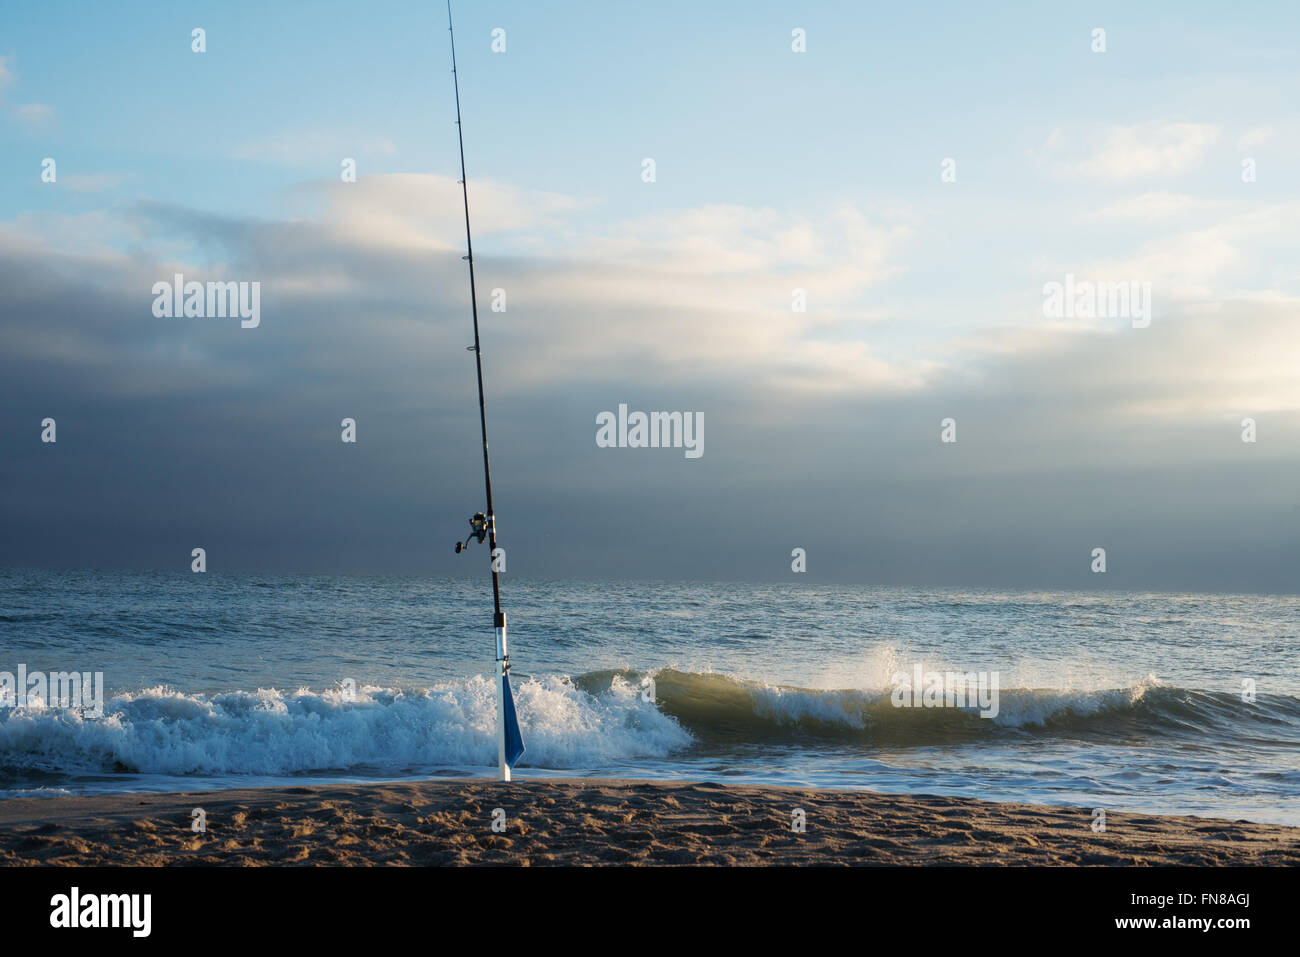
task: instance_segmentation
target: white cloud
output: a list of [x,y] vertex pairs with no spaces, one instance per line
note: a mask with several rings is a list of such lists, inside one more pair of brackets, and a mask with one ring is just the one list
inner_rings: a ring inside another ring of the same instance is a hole
[[1167,192],[1148,192],[1119,200],[1085,214],[1082,218],[1086,221],[1143,223],[1152,223],[1193,216],[1224,210],[1230,205],[1227,201],[1201,198],[1193,195]]
[[1101,133],[1102,148],[1087,153],[1085,148],[1070,149],[1061,130],[1055,129],[1049,134],[1042,147],[1032,154],[1060,175],[1085,177],[1111,181],[1123,181],[1146,176],[1179,174],[1200,166],[1209,148],[1220,140],[1222,129],[1213,124],[1153,122],[1144,124],[1111,126]]
[[1241,208],[1209,225],[1144,240],[1133,255],[1093,263],[1080,269],[1089,273],[1089,278],[1151,282],[1157,294],[1167,302],[1172,299],[1212,301],[1233,298],[1288,295],[1287,291],[1269,287],[1271,283],[1294,282],[1294,278],[1275,272],[1276,263],[1295,253],[1295,238],[1300,232],[1300,202]]
[[[461,186],[455,177],[423,174],[362,175],[353,183],[315,183],[299,192],[311,207],[323,198],[326,206],[325,219],[360,244],[395,247],[461,249],[465,241]],[[471,180],[469,193],[475,237],[543,228],[558,228],[562,217],[592,204],[559,194],[521,189],[487,180]],[[548,245],[554,241],[548,234]]]
[[1300,337],[1293,332],[1300,299],[1265,302],[1238,301],[1182,306],[1148,329],[1061,331],[1049,327],[1004,331],[989,337],[1000,344],[994,352],[1003,357],[998,373],[1011,378],[1015,392],[1048,401],[1087,417],[1204,422],[1277,412],[1300,413],[1300,391],[1295,388],[1295,370],[1300,362]]
[[[1123,376],[1111,376],[1107,350],[1116,344],[1115,329],[1093,323],[1070,327],[1040,321],[1025,330],[1004,331],[1014,315],[978,299],[948,307],[978,317],[979,332],[934,329],[900,340],[899,326],[881,326],[879,285],[905,270],[916,227],[905,212],[880,213],[843,203],[814,214],[735,206],[702,206],[598,225],[587,222],[588,201],[484,181],[472,186],[480,303],[497,284],[509,290],[509,312],[492,315],[494,367],[512,392],[616,381],[682,385],[737,380],[770,396],[923,396],[973,382],[1005,392],[1013,369],[1026,404],[1066,401],[1072,391],[1093,396],[1099,375],[1136,414],[1198,414],[1218,401],[1285,409],[1298,395],[1281,372],[1296,359],[1290,324],[1281,321],[1296,299],[1252,279],[1257,250],[1275,250],[1296,225],[1300,204],[1246,209],[1197,228],[1142,239],[1127,258],[1059,264],[1049,275],[1073,272],[1086,280],[1152,280],[1160,308],[1146,340],[1123,341]],[[421,318],[429,308],[464,310],[463,233],[459,186],[451,176],[369,176],[354,184],[321,182],[302,190],[323,214],[290,221],[228,221],[176,209],[162,219],[165,229],[140,232],[164,276],[193,268],[191,246],[165,246],[177,229],[212,233],[232,245],[229,261],[250,262],[284,309],[311,311],[314,325],[298,335],[323,336],[327,314],[368,317],[377,336],[396,342],[412,335],[446,337],[453,350],[463,345],[460,327],[431,327]],[[41,213],[0,229],[16,250],[31,247],[22,237],[41,234],[50,248],[102,251],[113,230],[104,217],[72,220]],[[1187,296],[1221,300],[1236,291],[1233,313],[1201,315],[1195,325],[1168,317],[1188,313]],[[808,290],[809,312],[794,313],[789,296],[794,286]],[[1148,193],[1146,204],[1159,208],[1180,206],[1183,197]],[[1254,310],[1268,308],[1270,319],[1241,332]],[[1052,375],[1041,379],[1036,371],[1050,355]],[[916,315],[904,299],[893,315]],[[1268,352],[1267,370],[1250,350]]]
[[238,147],[233,154],[234,159],[297,167],[327,166],[337,170],[344,158],[379,157],[395,156],[398,151],[396,146],[388,140],[351,137],[334,132],[314,131],[288,131],[272,137]]
[[[34,103],[8,107],[8,111],[13,119],[25,125],[33,127],[40,126],[50,121],[54,115],[54,109],[46,104]],[[15,83],[17,79],[17,71],[12,67],[13,56],[0,56],[0,93],[8,86]]]
[[1278,132],[1275,126],[1259,126],[1248,130],[1239,136],[1236,145],[1239,150],[1248,150],[1272,140]]
[[19,106],[14,110],[14,114],[20,122],[30,126],[40,126],[53,119],[54,109],[46,104],[33,103]]
[[123,175],[116,173],[73,173],[60,175],[58,182],[63,188],[78,192],[97,192],[112,188],[120,184],[123,180]]

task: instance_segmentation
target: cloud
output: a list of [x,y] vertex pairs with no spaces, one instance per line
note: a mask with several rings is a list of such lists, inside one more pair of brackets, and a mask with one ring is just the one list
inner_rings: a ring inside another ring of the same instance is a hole
[[1201,164],[1209,148],[1219,141],[1223,129],[1213,124],[1152,122],[1144,124],[1111,126],[1100,132],[1101,148],[1079,158],[1082,148],[1068,148],[1065,135],[1059,128],[1051,132],[1040,149],[1031,154],[1060,176],[1081,177],[1116,182],[1159,175],[1173,176],[1194,169]]
[[1239,150],[1248,150],[1268,142],[1275,138],[1278,132],[1277,126],[1259,126],[1247,130],[1238,137],[1236,144]]
[[[843,553],[822,558],[848,575],[1035,578],[1042,548],[1060,548],[1071,568],[1083,538],[1158,525],[1221,542],[1226,521],[1244,541],[1237,577],[1258,576],[1256,520],[1276,512],[1300,447],[1296,298],[1176,305],[1145,329],[982,326],[885,352],[902,325],[831,323],[790,310],[789,284],[839,276],[837,314],[865,313],[923,240],[914,222],[845,203],[798,216],[761,208],[705,206],[592,225],[586,201],[483,184],[484,230],[477,262],[494,457],[502,502],[509,503],[512,562],[572,574],[704,575],[663,522],[730,543],[737,554],[728,574],[764,576],[758,556],[808,527],[810,507],[834,500]],[[226,566],[318,567],[322,556],[370,570],[428,568],[430,517],[459,525],[481,492],[472,465],[478,427],[456,183],[433,177],[374,177],[367,192],[324,182],[303,192],[321,211],[317,217],[237,218],[153,202],[77,216],[32,214],[0,227],[0,306],[6,347],[0,359],[0,440],[13,450],[10,503],[41,515],[58,512],[67,541],[0,502],[9,529],[0,560],[165,564],[201,537]],[[618,404],[705,412],[707,455],[689,472],[683,459],[595,453],[594,414]],[[176,272],[191,278],[262,281],[262,324],[153,318],[151,284]],[[1219,225],[1229,240],[1255,227],[1274,243],[1286,212],[1259,208]],[[59,419],[58,460],[27,433],[45,414]],[[344,414],[359,419],[362,441],[341,458],[336,425]],[[1257,416],[1263,437],[1257,449],[1239,442],[1239,421]],[[957,417],[959,445],[940,446],[938,421]],[[1229,520],[1218,513],[1234,493],[1250,498]],[[1223,585],[1218,553],[1199,581]],[[491,288],[508,291],[507,311],[490,311]],[[674,231],[690,240],[691,256],[673,253]]]
[[[472,197],[483,221],[477,267],[481,305],[503,389],[521,392],[641,381],[685,389],[703,376],[794,399],[819,395],[920,397],[951,384],[986,381],[993,361],[1008,380],[1007,362],[1041,366],[1044,350],[1085,357],[1109,341],[1097,325],[1042,323],[1014,335],[993,327],[972,340],[939,331],[904,350],[882,351],[887,338],[861,296],[903,271],[913,230],[844,204],[812,218],[737,206],[704,206],[597,226],[581,223],[584,201],[484,182]],[[310,190],[324,206],[320,219],[256,220],[220,217],[178,207],[150,203],[79,217],[32,214],[0,231],[0,257],[13,264],[30,256],[105,288],[131,319],[123,333],[98,343],[120,368],[140,354],[186,342],[186,348],[227,348],[223,340],[193,340],[194,327],[152,318],[148,287],[178,271],[197,278],[261,280],[265,326],[319,375],[355,366],[357,354],[335,348],[364,316],[369,347],[400,367],[420,367],[414,355],[463,346],[463,323],[429,326],[419,319],[431,311],[457,316],[467,308],[456,181],[434,176],[376,176],[355,184],[318,184]],[[1128,369],[1146,396],[1156,378],[1167,373],[1170,388],[1184,384],[1188,409],[1218,392],[1195,375],[1195,349],[1177,344],[1194,329],[1222,327],[1234,336],[1249,319],[1239,296],[1231,319],[1206,313],[1172,323],[1174,289],[1209,297],[1249,257],[1249,241],[1270,244],[1293,230],[1300,208],[1282,205],[1241,212],[1214,225],[1146,241],[1130,257],[1075,265],[1083,278],[1151,280],[1163,295],[1159,354],[1139,350],[1141,368]],[[1258,392],[1228,398],[1271,408],[1289,408],[1285,384],[1231,344],[1199,331],[1190,340],[1225,381],[1258,381]],[[1280,319],[1296,301],[1279,290],[1256,307],[1274,318],[1257,325],[1247,340],[1281,362],[1293,361],[1289,325]],[[1070,379],[1063,368],[1025,392],[1032,405],[1038,390],[1062,396]],[[540,256],[527,254],[531,240],[556,229],[569,237]],[[807,288],[811,306],[806,314],[791,309],[791,286]],[[63,338],[86,357],[85,327],[72,325]],[[507,293],[506,312],[489,311],[494,287]],[[154,255],[117,252],[123,238]]]
[[54,116],[54,109],[46,104],[33,103],[19,106],[14,109],[13,113],[21,123],[30,126],[41,126],[51,121]]
[[301,168],[327,166],[338,168],[344,158],[367,158],[396,156],[398,148],[388,140],[344,135],[333,131],[301,130],[282,132],[266,139],[241,145],[232,154],[234,159]]
[[[53,108],[45,104],[31,103],[9,107],[8,112],[17,122],[30,127],[40,127],[51,121],[54,116]],[[15,83],[17,79],[17,73],[12,64],[13,56],[0,56],[0,96],[6,87]]]
[[[355,183],[317,182],[295,191],[305,213],[319,210],[324,224],[346,231],[350,241],[362,246],[420,249],[463,249],[465,239],[463,214],[461,186],[455,177],[423,174],[362,174]],[[594,204],[567,196],[541,191],[526,190],[484,179],[471,180],[469,193],[475,237],[512,235],[515,243],[528,244],[527,231],[558,228],[564,217]],[[548,234],[546,245],[554,243]]]
[[[1215,301],[1233,298],[1288,298],[1297,277],[1276,269],[1278,256],[1300,255],[1295,238],[1300,231],[1300,203],[1218,203],[1206,201],[1181,210],[1188,214],[1199,206],[1203,213],[1213,213],[1209,224],[1166,234],[1142,241],[1133,254],[1093,262],[1080,267],[1095,279],[1144,281],[1153,283],[1157,294],[1167,302],[1172,299]],[[1164,200],[1148,200],[1146,206],[1164,207]]]
[[60,185],[67,189],[78,192],[99,192],[116,187],[123,182],[124,177],[118,173],[74,173],[61,175],[58,181]]
[[[1300,391],[1294,387],[1294,370],[1300,362],[1300,337],[1293,334],[1300,298],[1265,301],[1238,300],[1178,306],[1146,329],[1056,328],[1051,325],[984,333],[967,347],[989,358],[978,363],[987,383],[996,383],[996,394],[1022,399],[1025,419],[1037,418],[1036,430],[1060,432],[1064,420],[1070,420],[1069,433],[1088,432],[1097,435],[1120,428],[1178,424],[1189,426],[1269,413],[1288,413],[1300,426]],[[1156,458],[1167,451],[1157,444],[1151,451]]]
[[1150,224],[1176,219],[1184,219],[1226,210],[1231,206],[1230,201],[1205,198],[1183,193],[1159,192],[1148,192],[1115,201],[1095,210],[1091,210],[1082,217],[1085,221],[1113,222]]

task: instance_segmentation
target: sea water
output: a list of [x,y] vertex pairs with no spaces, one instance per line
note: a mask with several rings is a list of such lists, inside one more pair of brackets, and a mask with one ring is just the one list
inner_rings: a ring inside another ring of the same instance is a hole
[[[517,710],[527,748],[516,777],[595,776],[855,788],[1170,814],[1188,814],[1300,825],[1300,599],[1295,596],[1030,592],[776,584],[508,580],[504,584]],[[0,569],[0,672],[103,672],[103,713],[36,700],[0,708],[0,796],[241,787],[268,784],[493,775],[496,761],[490,586],[485,579],[311,578]],[[996,714],[931,696],[898,694],[905,677],[950,672],[996,680]]]

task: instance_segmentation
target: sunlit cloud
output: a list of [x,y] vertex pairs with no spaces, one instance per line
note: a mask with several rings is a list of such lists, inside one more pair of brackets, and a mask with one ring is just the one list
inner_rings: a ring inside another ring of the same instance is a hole
[[[1223,130],[1214,124],[1154,122],[1144,124],[1111,126],[1091,135],[1076,133],[1069,135],[1059,128],[1053,130],[1033,156],[1058,176],[1081,177],[1117,182],[1160,175],[1176,175],[1195,169],[1202,163],[1209,148],[1220,140]],[[1094,145],[1100,139],[1100,149]]]

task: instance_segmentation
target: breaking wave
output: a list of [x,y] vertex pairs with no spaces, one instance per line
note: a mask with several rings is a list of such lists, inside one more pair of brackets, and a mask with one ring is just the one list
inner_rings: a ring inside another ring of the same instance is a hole
[[[688,749],[722,750],[743,744],[820,742],[868,748],[957,744],[1005,735],[1122,741],[1168,736],[1300,741],[1300,700],[1263,694],[1250,706],[1234,694],[1169,687],[1150,679],[1124,688],[1093,691],[1003,689],[996,718],[982,719],[973,708],[894,708],[888,691],[801,689],[713,674],[662,670],[652,673],[602,671],[571,677],[528,678],[515,684],[516,704],[527,748],[522,765],[558,769],[602,767],[638,759],[665,758]],[[228,692],[205,696],[160,687],[111,697],[101,717],[41,708],[0,710],[0,784],[36,774],[127,772],[172,775],[205,774],[277,775],[338,771],[417,771],[495,766],[495,688],[479,675],[414,691],[365,686],[350,697],[341,690]],[[644,693],[653,678],[654,696]]]
[[[1254,704],[1245,704],[1238,694],[1164,686],[1152,677],[1123,688],[1095,690],[1000,689],[995,716],[982,718],[978,707],[895,707],[888,690],[823,690],[774,685],[717,674],[664,670],[652,674],[658,707],[679,722],[699,742],[823,739],[893,747],[953,743],[995,736],[1092,737],[1232,735],[1254,738],[1271,737],[1300,743],[1300,700],[1283,695],[1260,695]],[[646,674],[607,671],[588,674],[577,679],[577,685],[597,695],[603,687],[645,680]]]

